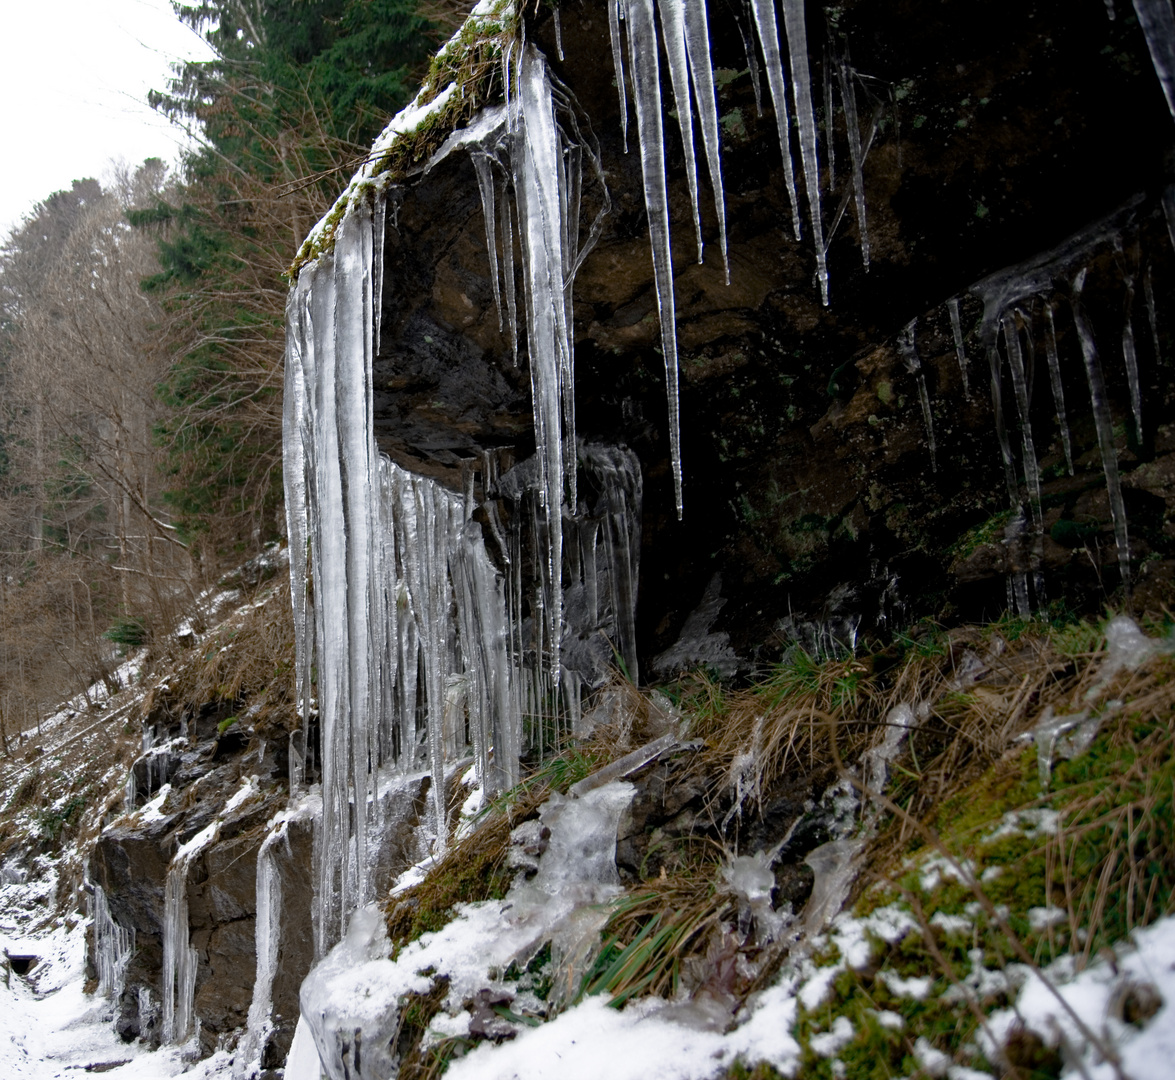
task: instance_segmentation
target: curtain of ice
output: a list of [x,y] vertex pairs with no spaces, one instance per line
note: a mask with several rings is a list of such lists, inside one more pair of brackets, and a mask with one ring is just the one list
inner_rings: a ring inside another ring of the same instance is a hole
[[[378,778],[381,767],[393,763],[406,770],[427,764],[432,773],[433,827],[438,851],[446,840],[445,764],[471,751],[490,790],[516,783],[521,723],[514,659],[509,651],[504,581],[486,552],[468,497],[380,458],[372,434],[371,365],[378,319],[375,283],[380,277],[376,216],[361,202],[342,219],[334,251],[303,270],[289,300],[284,449],[300,706],[306,721],[317,711],[321,733],[322,809],[316,861],[316,948],[321,953],[337,940],[351,911],[371,899],[371,866],[381,821]],[[291,766],[291,780],[297,783],[301,767]]]
[[172,858],[165,883],[164,903],[162,973],[163,1043],[176,1044],[185,1042],[193,1032],[195,987],[199,954],[191,947],[187,885],[188,873],[192,863],[206,847],[218,838],[220,822],[216,820],[180,847]]
[[[1126,236],[1136,242],[1140,199],[1136,199],[1117,213],[1075,234],[1056,248],[1018,266],[1007,268],[975,284],[970,291],[985,304],[978,335],[988,357],[996,432],[1009,495],[1011,513],[1006,538],[1010,553],[1009,602],[1025,617],[1042,608],[1046,598],[1043,572],[1043,520],[1040,470],[1030,412],[1036,350],[1035,308],[1040,301],[1043,312],[1046,357],[1060,438],[1069,470],[1073,469],[1069,428],[1057,346],[1056,319],[1059,299],[1067,299],[1082,358],[1085,380],[1103,467],[1121,581],[1128,594],[1132,579],[1128,524],[1117,458],[1112,411],[1095,332],[1084,297],[1091,266],[1108,252],[1121,252]],[[1128,304],[1122,324],[1107,335],[1122,342],[1125,380],[1131,389],[1138,379],[1136,354],[1124,346],[1130,315]],[[1013,407],[1019,446],[1018,454],[1007,423]],[[1131,296],[1131,281],[1122,281],[1125,294]],[[1005,374],[1010,378],[1011,394],[1006,393]]]
[[94,940],[94,958],[98,976],[97,994],[117,1001],[124,989],[126,969],[134,950],[135,933],[134,928],[124,929],[112,917],[103,888],[95,883],[90,901]]

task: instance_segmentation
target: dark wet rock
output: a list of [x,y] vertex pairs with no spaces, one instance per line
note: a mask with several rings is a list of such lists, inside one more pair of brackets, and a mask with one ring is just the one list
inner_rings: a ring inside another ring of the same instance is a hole
[[[832,305],[820,306],[810,239],[793,240],[772,111],[758,117],[735,16],[713,19],[731,255],[731,284],[724,282],[706,181],[700,186],[707,259],[695,265],[683,161],[675,124],[666,125],[681,367],[685,521],[674,513],[660,344],[637,152],[622,153],[617,105],[604,16],[596,4],[562,12],[565,60],[551,67],[575,94],[597,137],[614,208],[575,282],[576,410],[580,441],[632,449],[642,461],[644,503],[637,633],[641,656],[666,670],[701,662],[724,672],[778,656],[791,645],[833,652],[927,614],[947,620],[995,617],[1007,605],[1005,574],[1024,560],[1003,534],[1008,502],[984,354],[976,333],[981,304],[968,288],[987,275],[1030,258],[1142,193],[1144,200],[1126,239],[1128,264],[1136,236],[1157,297],[1171,295],[1175,268],[1155,198],[1167,180],[1173,128],[1141,34],[1130,11],[1111,23],[1096,2],[989,0],[952,11],[924,0],[877,6],[853,0],[837,7],[832,44],[851,48],[853,63],[875,93],[883,123],[864,167],[872,261],[866,274],[851,207],[829,242]],[[526,347],[516,368],[494,309],[480,200],[469,156],[458,152],[397,192],[387,232],[380,354],[375,365],[375,421],[380,447],[403,465],[460,486],[462,462],[478,464],[486,450],[501,455],[502,472],[534,453]],[[1067,477],[1043,357],[1040,302],[1026,307],[1038,330],[1031,418],[1043,475],[1048,588],[1078,607],[1098,609],[1117,584],[1111,520],[1080,354],[1063,290],[1056,296],[1058,342],[1078,475]],[[1133,437],[1121,358],[1122,262],[1108,249],[1095,260],[1087,288],[1120,438],[1137,572],[1170,581],[1165,564],[1175,552],[1174,493],[1161,463],[1175,447],[1166,418],[1173,389],[1169,306],[1160,299],[1156,353],[1138,288],[1133,311],[1146,404],[1142,432]],[[904,361],[898,335],[916,318],[916,346],[935,424],[937,469],[933,471],[916,378]],[[848,186],[844,121],[837,115],[837,189],[824,193],[826,224]],[[960,296],[970,395],[965,395],[945,301]],[[808,11],[814,70],[819,78],[825,21],[815,7]],[[543,13],[529,33],[554,58],[552,26]],[[1087,530],[1081,544],[1052,537],[1061,517]],[[1005,403],[1014,443],[1019,424],[1009,389]]]

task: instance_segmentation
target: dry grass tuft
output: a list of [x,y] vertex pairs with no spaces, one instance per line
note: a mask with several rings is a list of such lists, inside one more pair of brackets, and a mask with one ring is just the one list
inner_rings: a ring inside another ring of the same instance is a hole
[[[209,702],[223,702],[235,707],[249,703],[251,722],[255,730],[278,729],[293,730],[298,724],[296,709],[294,635],[288,580],[283,576],[260,591],[252,602],[244,605],[201,641],[168,677],[168,699],[197,705]],[[150,712],[156,698],[150,694],[144,705],[144,713]]]

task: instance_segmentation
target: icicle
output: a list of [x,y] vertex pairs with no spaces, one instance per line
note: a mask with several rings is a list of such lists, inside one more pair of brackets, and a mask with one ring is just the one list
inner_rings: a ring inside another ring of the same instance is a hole
[[823,92],[825,127],[825,142],[828,165],[828,191],[833,191],[836,185],[835,176],[835,119],[832,71],[833,67],[831,50],[826,43],[823,55]]
[[637,114],[646,210],[648,216],[665,367],[669,416],[671,458],[678,518],[682,517],[683,510],[677,350],[672,266],[666,185],[658,52],[652,0],[630,0],[627,11],[629,58]]
[[561,589],[564,464],[561,408],[565,400],[561,379],[570,364],[566,310],[563,299],[564,271],[560,184],[560,146],[546,65],[539,53],[528,46],[520,63],[517,93],[523,121],[520,164],[516,165],[515,183],[522,232],[528,315],[528,349],[536,443],[540,466],[547,535],[547,568],[554,586],[547,611],[551,647],[557,651],[561,637]]
[[752,85],[756,106],[757,116],[761,117],[763,113],[761,79],[759,63],[752,33],[749,28],[754,19],[751,10],[751,0],[743,0],[743,8],[744,20],[739,22],[739,28],[743,39]]
[[1173,117],[1175,117],[1175,13],[1172,8],[1171,0],[1133,0],[1138,19],[1145,36],[1154,67]]
[[1051,385],[1068,473],[1070,477],[1074,475],[1074,467],[1072,458],[1070,432],[1066,415],[1064,396],[1056,340],[1053,307],[1047,302],[1045,308],[1047,331],[1045,345]]
[[239,1059],[243,1068],[234,1071],[243,1077],[251,1065],[260,1065],[266,1044],[273,1029],[272,1006],[272,989],[278,966],[282,907],[281,879],[274,857],[274,846],[278,843],[288,844],[288,818],[282,817],[271,830],[259,849],[256,863],[255,976],[253,994],[248,1012],[246,1033]]
[[962,379],[965,399],[970,401],[970,393],[967,364],[961,322],[959,300],[956,296],[947,301],[957,358]]
[[312,615],[307,587],[310,531],[308,502],[306,446],[312,439],[307,398],[304,344],[308,336],[306,287],[300,285],[291,290],[287,304],[287,324],[283,406],[283,473],[295,646],[295,707],[302,718],[301,747],[291,738],[289,773],[290,791],[296,791],[305,779],[306,734],[309,724],[313,646]]
[[773,0],[750,0],[767,71],[767,78],[773,101],[791,211],[794,235],[798,241],[801,236],[799,205],[795,185],[793,164],[790,143],[790,128],[785,81]]
[[1151,268],[1148,264],[1144,273],[1143,283],[1144,287],[1144,295],[1156,366],[1160,365],[1162,361],[1158,329],[1156,308],[1152,278]]
[[668,60],[679,126],[681,133],[697,246],[697,262],[703,263],[703,244],[698,199],[697,172],[690,90],[690,62],[687,52],[685,25],[685,0],[660,0],[659,8],[662,30],[662,38]]
[[628,152],[627,132],[628,112],[620,21],[624,15],[622,5],[626,0],[607,0],[610,34],[613,55],[614,69],[619,98],[621,127],[624,153]]
[[518,316],[516,294],[514,252],[515,234],[510,202],[504,193],[501,204],[503,212],[502,219],[502,244],[507,310],[511,340],[513,364],[516,369],[519,365],[518,336]]
[[837,60],[837,70],[848,137],[853,190],[856,203],[862,258],[865,270],[869,271],[871,250],[866,221],[866,207],[863,172],[864,154],[862,149],[854,83],[855,74],[850,65],[847,55]]
[[560,11],[557,6],[553,11],[553,17],[557,56],[560,62],[564,61],[564,55],[561,24]]
[[1015,314],[1005,314],[1002,323],[1020,424],[1022,447],[1022,462],[1024,468],[1032,530],[1031,566],[1038,606],[1042,603],[1044,596],[1044,580],[1041,568],[1043,559],[1043,523],[1039,466],[1031,427],[1030,408],[1030,389],[1026,374]]
[[916,329],[917,319],[910,321],[903,329],[898,338],[898,347],[908,372],[916,377],[933,472],[937,472],[935,435],[928,391],[920,359],[916,349]]
[[[1122,275],[1125,288],[1122,340],[1122,350],[1130,396],[1136,438],[1141,444],[1143,437],[1141,390],[1138,364],[1132,318],[1132,313],[1135,290],[1133,274],[1128,271]],[[1116,244],[1121,254],[1120,246]]]
[[800,132],[801,156],[817,261],[817,272],[823,304],[829,306],[828,276],[823,235],[820,200],[820,184],[815,113],[812,98],[804,8],[804,0],[783,0],[784,21],[788,44],[792,85]]
[[1011,554],[1012,567],[1007,576],[1008,606],[1011,611],[1013,599],[1017,613],[1022,617],[1029,619],[1032,615],[1032,608],[1027,585],[1027,576],[1021,565],[1026,525],[1022,507],[1017,507],[1005,528],[1004,545]]
[[1082,268],[1072,282],[1072,309],[1084,358],[1092,405],[1114,527],[1121,579],[1125,592],[1129,595],[1131,584],[1130,554],[1127,522],[1113,437],[1113,425],[1100,362],[1092,329],[1080,298],[1088,268]]
[[1040,504],[1041,496],[1039,470],[1031,427],[1029,411],[1029,398],[1023,357],[1015,316],[1009,313],[1001,319],[1020,424],[1022,443],[1022,458],[1029,495],[1029,502],[1034,524],[1039,524],[1041,511]]
[[503,331],[503,313],[499,279],[496,218],[495,213],[495,186],[490,159],[485,153],[473,152],[470,156],[475,169],[481,198],[486,235],[487,249],[495,308],[497,312],[499,332]]
[[726,284],[730,283],[723,180],[719,147],[719,128],[716,92],[713,75],[705,0],[690,1],[684,4],[685,34],[695,97],[701,126],[719,228],[719,241],[723,262]]
[[104,890],[100,885],[94,884],[91,902],[94,940],[94,960],[98,975],[97,995],[118,1001],[125,987],[125,971],[134,951],[135,937],[134,928],[124,929],[112,918]]
[[1168,230],[1168,235],[1173,249],[1175,249],[1175,184],[1169,186],[1164,190],[1161,201]]
[[219,821],[215,821],[178,849],[172,860],[165,881],[164,900],[162,975],[163,983],[163,1042],[169,1044],[184,1043],[191,1034],[194,1015],[194,1000],[198,955],[189,942],[189,915],[187,897],[187,876],[191,863],[205,847],[214,842],[219,834]]

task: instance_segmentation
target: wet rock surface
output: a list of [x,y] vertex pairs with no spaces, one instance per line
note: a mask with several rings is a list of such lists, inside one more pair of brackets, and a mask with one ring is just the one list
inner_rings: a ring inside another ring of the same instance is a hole
[[[1116,423],[1139,590],[1160,591],[1168,581],[1173,537],[1167,475],[1175,445],[1163,406],[1171,394],[1169,314],[1160,301],[1153,342],[1138,282],[1149,272],[1156,298],[1169,293],[1174,269],[1157,196],[1165,183],[1173,126],[1134,14],[1107,21],[1104,4],[991,0],[962,9],[912,0],[877,11],[862,2],[808,12],[814,80],[820,84],[822,44],[851,55],[864,134],[873,114],[879,125],[864,167],[871,263],[866,273],[851,205],[828,242],[832,304],[821,307],[810,236],[794,241],[770,99],[760,116],[735,15],[711,19],[722,130],[732,282],[725,284],[707,181],[700,181],[706,262],[696,265],[680,139],[674,123],[666,122],[681,370],[685,521],[676,522],[669,465],[664,382],[638,152],[623,153],[611,66],[604,10],[596,4],[563,13],[564,62],[556,62],[552,26],[540,16],[531,31],[591,122],[613,206],[575,284],[576,420],[580,440],[631,447],[641,460],[645,488],[637,636],[643,658],[673,653],[693,614],[721,602],[705,630],[719,666],[772,658],[793,641],[828,649],[928,614],[947,620],[993,617],[1007,605],[1006,574],[1028,558],[1004,537],[1009,505],[973,283],[1051,247],[1141,193],[1144,205],[1123,235],[1124,255],[1107,242],[1095,257],[1086,288]],[[469,157],[458,151],[397,192],[387,231],[380,353],[375,366],[375,419],[380,448],[405,466],[460,486],[462,470],[491,450],[507,466],[534,453],[525,340],[518,368],[495,311],[478,189]],[[1030,414],[1043,481],[1045,596],[1097,608],[1118,585],[1111,516],[1081,357],[1063,283],[1021,307],[1036,334]],[[1052,302],[1077,475],[1067,475],[1043,354],[1044,298]],[[1120,344],[1127,269],[1136,279],[1131,311],[1146,402],[1140,431],[1133,432]],[[845,118],[834,113],[835,179],[827,164],[827,119],[819,108],[826,228],[850,190]],[[960,297],[967,391],[945,302]],[[916,318],[917,375],[899,347],[901,330]],[[1020,423],[1008,388],[1002,406],[1017,449]],[[925,384],[936,444],[933,465],[919,381]],[[585,187],[584,228],[598,207],[598,195]]]

